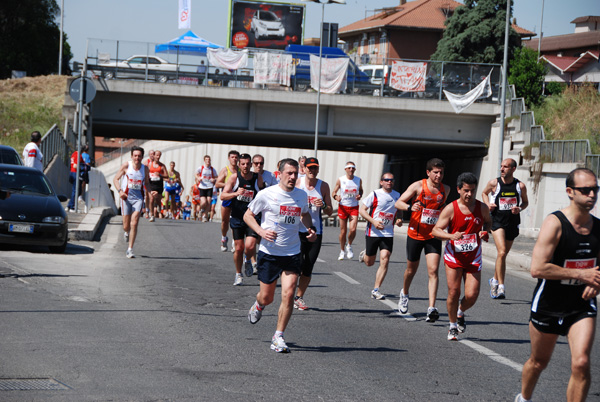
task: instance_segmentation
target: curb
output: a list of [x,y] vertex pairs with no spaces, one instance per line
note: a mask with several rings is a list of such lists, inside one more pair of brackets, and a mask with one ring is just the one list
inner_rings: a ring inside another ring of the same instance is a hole
[[[508,254],[506,258],[506,264],[507,268],[518,268],[529,272],[531,263],[531,256],[513,251],[511,250]],[[482,243],[482,252],[483,256],[487,258],[495,261],[497,257],[497,252],[496,247],[492,244]]]
[[76,228],[68,228],[68,240],[93,240],[98,230],[103,219],[108,216],[114,216],[114,214],[111,207],[101,207],[97,208],[91,208],[81,222]]

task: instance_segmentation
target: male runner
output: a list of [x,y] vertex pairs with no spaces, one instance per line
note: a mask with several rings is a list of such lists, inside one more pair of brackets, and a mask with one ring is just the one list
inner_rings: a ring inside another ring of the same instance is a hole
[[402,218],[397,218],[398,212],[395,205],[401,195],[397,191],[393,190],[394,178],[393,174],[388,172],[383,174],[380,180],[381,188],[373,191],[367,197],[363,199],[359,208],[360,215],[367,221],[367,226],[365,231],[366,239],[366,249],[360,252],[359,257],[359,262],[364,262],[369,267],[375,264],[375,259],[378,248],[380,251],[380,264],[376,273],[375,284],[371,293],[371,297],[378,300],[385,299],[385,295],[380,292],[379,289],[385,279],[387,272],[390,258],[393,248],[394,225],[402,227]]
[[210,210],[210,205],[212,198],[214,186],[218,176],[216,170],[211,165],[211,157],[208,155],[204,155],[204,164],[197,169],[196,175],[199,179],[198,185],[200,192],[200,210],[203,214],[201,218],[203,222],[207,222]]
[[181,178],[179,172],[175,170],[175,162],[171,160],[170,165],[168,172],[168,179],[169,187],[164,189],[166,190],[169,203],[170,216],[174,219],[176,214],[177,200],[178,196],[183,192],[184,188],[181,182]]
[[197,175],[194,180],[194,183],[191,188],[192,209],[192,213],[193,219],[194,220],[200,219],[200,210],[201,212],[200,205],[200,190],[198,186],[199,184],[199,179]]
[[319,172],[319,163],[316,158],[312,157],[306,159],[305,170],[305,177],[298,180],[296,186],[307,193],[309,205],[309,213],[311,217],[312,224],[316,229],[317,236],[315,241],[311,242],[307,240],[308,233],[305,227],[300,226],[300,234],[302,259],[301,272],[294,302],[294,308],[301,310],[307,310],[308,308],[303,297],[311,281],[312,272],[320,251],[322,242],[323,223],[322,214],[330,215],[333,211],[330,195],[330,189],[328,183],[316,178]]
[[221,201],[231,201],[231,215],[230,224],[235,248],[233,257],[236,271],[234,286],[242,285],[242,266],[244,255],[248,258],[245,270],[246,277],[253,276],[253,268],[250,262],[250,258],[254,256],[257,237],[257,233],[251,229],[244,221],[244,214],[248,208],[248,204],[252,201],[263,186],[262,177],[255,173],[250,171],[251,163],[251,156],[248,154],[241,154],[239,160],[239,167],[240,171],[235,175],[230,176],[226,183],[221,196]]
[[520,402],[530,400],[539,377],[548,364],[550,360],[559,335],[566,336],[571,353],[571,375],[567,388],[566,401],[585,401],[591,384],[590,356],[595,334],[597,310],[596,298],[600,289],[600,275],[598,263],[600,256],[600,220],[589,213],[597,201],[599,188],[596,175],[589,169],[579,168],[570,172],[566,180],[566,192],[570,201],[569,206],[546,217],[543,223],[533,251],[531,266],[531,275],[538,280],[533,296],[529,329],[531,341],[531,355],[523,367],[521,392],[514,401]]
[[[284,340],[284,331],[292,314],[294,297],[296,286],[301,269],[301,242],[298,234],[301,223],[308,228],[307,241],[316,241],[316,228],[312,226],[307,195],[304,191],[295,187],[298,176],[298,163],[293,159],[284,159],[280,165],[281,179],[279,185],[269,187],[258,193],[257,197],[250,203],[243,219],[262,239],[260,243],[258,257],[258,278],[260,282],[260,288],[255,301],[249,311],[248,316],[249,321],[254,324],[260,320],[264,308],[273,302],[278,277],[281,277],[281,303],[279,309],[276,331],[272,339],[271,350],[278,352],[286,352],[290,351]],[[259,225],[254,217],[261,213],[261,224]]]
[[504,283],[506,267],[506,259],[514,240],[519,235],[520,212],[528,206],[528,199],[525,184],[517,179],[513,175],[518,163],[513,159],[507,159],[502,161],[500,169],[501,176],[488,182],[482,193],[482,199],[489,207],[492,217],[492,233],[497,252],[494,277],[489,280],[491,298],[505,299],[505,287]]
[[252,159],[252,163],[253,167],[252,170],[262,176],[265,187],[267,187],[278,184],[278,182],[274,174],[264,169],[264,157],[259,154],[255,154]]
[[154,156],[154,160],[149,162],[148,167],[150,184],[148,188],[150,191],[150,217],[149,222],[154,222],[158,211],[160,214],[161,202],[161,198],[163,191],[163,180],[168,178],[168,173],[165,165],[160,160],[162,153],[161,151],[156,150]]
[[[114,187],[119,189],[119,195],[121,202],[121,210],[123,218],[124,238],[128,245],[126,253],[127,258],[134,258],[133,247],[136,238],[139,219],[142,211],[144,200],[144,189],[150,186],[148,170],[142,163],[144,152],[143,148],[134,145],[131,150],[131,154],[132,160],[123,164],[113,180]],[[120,179],[124,177],[124,181]]]
[[[217,178],[215,185],[215,189],[223,189],[227,180],[233,175],[239,171],[238,166],[239,157],[240,155],[238,151],[230,150],[228,156],[229,165],[221,169]],[[221,243],[221,251],[226,252],[228,240],[227,233],[229,225],[231,211],[230,202],[229,200],[221,203],[221,230],[222,234]]]
[[[145,199],[144,202],[145,213],[145,217],[148,218],[151,216],[149,208],[150,204],[150,197],[151,197],[149,189],[145,189],[148,190],[144,192]],[[148,153],[148,158],[143,161],[143,163],[148,169],[150,162],[154,161],[154,157],[155,151],[151,149]]]
[[[349,160],[345,167],[346,174],[337,179],[332,194],[334,200],[338,201],[338,216],[340,223],[340,232],[339,239],[341,250],[337,260],[343,260],[345,251],[348,259],[352,259],[354,255],[352,247],[352,243],[356,235],[356,231],[358,220],[358,202],[361,198],[363,193],[362,180],[358,177],[354,175],[356,168],[355,164]],[[337,194],[341,189],[341,194]],[[347,237],[347,245],[346,242],[346,235]]]
[[[475,304],[480,291],[482,260],[481,239],[487,241],[491,220],[487,205],[475,199],[477,183],[477,178],[473,173],[467,172],[459,175],[457,182],[457,191],[460,198],[445,207],[431,233],[437,238],[447,241],[444,253],[444,259],[448,286],[447,309],[450,323],[448,335],[448,340],[454,341],[458,340],[458,334],[466,331],[464,312]],[[459,302],[463,277],[464,282],[465,296]]]
[[403,288],[400,292],[400,298],[398,306],[399,312],[405,315],[408,311],[409,291],[413,279],[418,269],[421,253],[424,249],[429,279],[428,284],[429,305],[426,317],[426,322],[435,322],[439,317],[439,310],[435,307],[439,280],[438,275],[442,244],[440,240],[433,237],[431,232],[439,217],[441,211],[445,205],[447,197],[450,192],[450,187],[441,183],[444,176],[445,164],[441,159],[433,158],[426,163],[426,172],[427,178],[412,183],[397,201],[396,206],[399,210],[411,211],[406,243],[407,257],[407,267],[404,273]]

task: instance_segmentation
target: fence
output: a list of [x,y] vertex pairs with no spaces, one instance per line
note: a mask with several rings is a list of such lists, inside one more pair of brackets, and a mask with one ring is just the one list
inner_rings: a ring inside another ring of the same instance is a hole
[[586,163],[586,155],[590,154],[590,145],[588,140],[558,140],[552,141],[542,140],[540,143],[540,156],[543,161],[561,163]]
[[56,154],[64,163],[68,157],[68,146],[63,135],[57,125],[55,124],[42,138],[41,146],[40,146],[43,157],[43,168],[46,169]]

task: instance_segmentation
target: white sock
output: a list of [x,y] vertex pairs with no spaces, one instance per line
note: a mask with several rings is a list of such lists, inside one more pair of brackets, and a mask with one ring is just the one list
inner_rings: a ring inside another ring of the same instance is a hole
[[491,283],[494,285],[498,285],[499,281],[494,278],[492,278]]
[[450,329],[455,328],[457,328],[457,324],[455,321],[454,323],[452,322],[449,323],[449,327]]
[[279,337],[283,337],[284,332],[282,331],[276,331],[273,337],[275,338]]
[[460,317],[464,316],[464,312],[459,308],[457,312],[457,316]]

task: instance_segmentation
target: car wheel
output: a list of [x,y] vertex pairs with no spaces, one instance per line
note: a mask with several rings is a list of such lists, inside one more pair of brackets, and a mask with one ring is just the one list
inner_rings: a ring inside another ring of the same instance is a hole
[[163,76],[165,75],[161,76],[158,76],[156,79],[156,81],[162,83],[166,83],[168,80],[167,76]]
[[68,242],[66,238],[64,242],[62,245],[56,246],[50,246],[48,247],[51,253],[57,254],[61,254],[65,252],[67,245]]
[[108,71],[104,71],[102,74],[102,76],[106,79],[113,79],[114,77],[114,72]]

